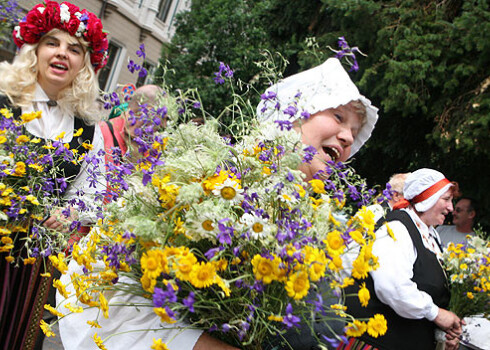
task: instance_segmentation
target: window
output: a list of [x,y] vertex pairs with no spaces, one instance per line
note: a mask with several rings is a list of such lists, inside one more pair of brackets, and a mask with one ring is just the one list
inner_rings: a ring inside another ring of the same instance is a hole
[[157,14],[157,18],[161,20],[162,22],[166,22],[173,1],[171,0],[161,0],[159,6],[158,12]]
[[107,65],[100,70],[98,79],[99,83],[100,89],[105,90],[109,90],[114,74],[113,69],[116,65],[120,55],[121,47],[113,42],[110,41],[108,51],[108,60]]
[[148,84],[152,84],[153,82],[153,75],[155,71],[155,65],[149,62],[145,61],[142,66],[147,70],[147,75],[144,77],[138,77],[136,84],[137,88],[143,85]]

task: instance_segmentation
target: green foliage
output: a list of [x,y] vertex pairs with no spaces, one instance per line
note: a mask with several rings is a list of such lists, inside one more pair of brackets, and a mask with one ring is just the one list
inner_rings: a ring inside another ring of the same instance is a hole
[[[490,188],[488,180],[490,153],[489,123],[490,117],[490,5],[487,0],[440,0],[436,1],[394,0],[379,1],[371,0],[299,0],[292,2],[273,0],[232,1],[228,0],[195,0],[190,11],[180,16],[176,34],[165,54],[175,72],[167,82],[177,87],[198,87],[205,109],[217,114],[230,100],[229,88],[215,86],[213,72],[217,71],[219,60],[231,66],[238,78],[246,82],[252,82],[258,71],[255,61],[260,60],[261,50],[279,51],[290,63],[284,74],[288,75],[315,65],[332,55],[327,46],[335,47],[338,36],[345,36],[349,43],[358,47],[369,56],[358,58],[360,70],[350,75],[364,93],[380,108],[380,118],[372,138],[356,157],[354,165],[361,174],[376,183],[385,183],[391,174],[426,167],[438,168],[452,180],[458,181],[464,194],[480,199],[482,208],[490,208]],[[265,84],[257,84],[257,90],[262,91]],[[489,226],[489,217],[483,219],[483,224]],[[223,121],[229,122],[232,118],[228,115]]]

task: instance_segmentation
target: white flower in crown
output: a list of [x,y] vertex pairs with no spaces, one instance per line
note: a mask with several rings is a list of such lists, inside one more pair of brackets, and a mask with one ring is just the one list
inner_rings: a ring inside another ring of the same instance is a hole
[[45,7],[38,7],[37,9],[42,15],[45,10]]
[[70,21],[71,15],[69,9],[69,7],[65,4],[61,4],[60,7],[60,18],[62,23],[66,23]]
[[81,37],[86,30],[86,27],[84,23],[82,22],[80,22],[79,26],[76,33],[74,34],[78,37]]
[[81,11],[80,13],[79,11],[74,14],[80,21],[80,19],[82,16]]
[[215,189],[213,190],[213,194],[222,198],[223,199],[232,203],[239,203],[244,199],[242,194],[244,190],[240,186],[238,182],[228,178],[222,184],[216,185]]
[[16,38],[22,40],[23,42],[23,39],[20,33],[20,26],[16,26],[15,25],[14,30],[16,34]]

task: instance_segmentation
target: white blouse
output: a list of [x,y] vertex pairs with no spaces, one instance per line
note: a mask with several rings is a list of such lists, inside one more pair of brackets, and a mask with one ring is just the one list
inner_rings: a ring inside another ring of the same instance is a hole
[[[389,236],[385,224],[376,233],[376,239],[373,246],[373,254],[379,258],[379,268],[371,273],[374,283],[376,296],[384,303],[390,306],[401,317],[412,319],[420,319],[425,318],[432,322],[436,317],[439,309],[433,301],[430,295],[418,289],[416,284],[411,279],[413,275],[413,265],[417,257],[417,253],[407,229],[400,221],[393,221],[388,224],[394,234],[395,240]],[[415,212],[411,209],[401,209],[408,213],[420,232],[424,246],[439,256],[442,252],[439,247],[440,239],[436,230],[431,226],[429,227],[423,223]]]
[[[57,136],[64,132],[66,132],[62,140],[64,143],[68,143],[72,140],[74,131],[74,116],[63,111],[59,106],[49,107],[47,104],[49,98],[40,86],[41,85],[37,84],[32,105],[27,108],[22,108],[22,113],[26,113],[38,111],[42,111],[42,118],[32,120],[25,125],[28,132],[37,137],[46,140],[56,140]],[[98,169],[101,175],[95,187],[89,187],[88,179],[89,175],[87,170],[89,166],[85,161],[81,164],[81,168],[79,173],[73,180],[64,194],[64,198],[68,200],[77,197],[77,191],[81,190],[85,193],[84,200],[87,203],[94,203],[94,199],[96,192],[102,192],[106,186],[106,181],[104,175],[105,168],[104,157],[99,157],[102,161],[98,164]],[[92,143],[94,148],[87,153],[90,156],[96,155],[99,151],[104,149],[104,143],[102,133],[98,124],[96,124]],[[80,212],[80,220],[83,225],[96,221],[95,212]]]
[[[61,276],[60,280],[65,285],[67,291],[72,295],[67,299],[63,298],[57,291],[57,302],[58,310],[66,314],[68,310],[63,306],[69,303],[75,306],[82,306],[85,310],[81,313],[73,313],[59,319],[60,336],[65,350],[98,350],[93,338],[95,333],[104,340],[110,336],[104,344],[109,350],[149,350],[153,343],[153,338],[162,340],[170,350],[192,350],[203,332],[202,330],[188,328],[186,324],[177,322],[173,324],[162,323],[159,316],[154,313],[151,300],[136,296],[120,291],[103,293],[109,305],[109,318],[105,319],[99,309],[82,304],[77,301],[74,288],[70,276],[75,273],[83,275],[82,267],[73,260],[69,264],[68,273]],[[121,277],[118,283],[136,283],[127,277]],[[97,320],[102,328],[91,327],[87,322]],[[94,266],[94,270],[104,270],[104,263],[100,262]],[[140,305],[138,307],[130,306],[132,304]],[[87,237],[82,242],[86,242]]]

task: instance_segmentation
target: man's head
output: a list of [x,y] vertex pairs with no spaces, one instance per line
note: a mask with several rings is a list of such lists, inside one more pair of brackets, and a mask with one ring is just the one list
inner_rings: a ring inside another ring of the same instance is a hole
[[[128,137],[132,139],[136,136],[135,130],[142,127],[145,121],[137,117],[141,114],[141,106],[148,105],[148,107],[152,107],[156,102],[157,96],[162,93],[162,89],[156,85],[145,85],[136,89],[130,100],[128,104],[128,110],[126,113],[126,117],[128,121],[126,124],[126,132]],[[137,118],[130,118],[130,110],[131,112]],[[162,124],[165,128],[166,122],[167,121],[163,119]]]
[[466,197],[461,197],[457,202],[453,214],[453,223],[460,232],[470,232],[474,224],[477,212],[476,203],[472,198]]
[[406,177],[411,173],[398,173],[391,176],[388,182],[390,184],[392,192],[392,197],[388,202],[390,206],[391,207],[400,200],[404,198],[403,194],[403,190]]

